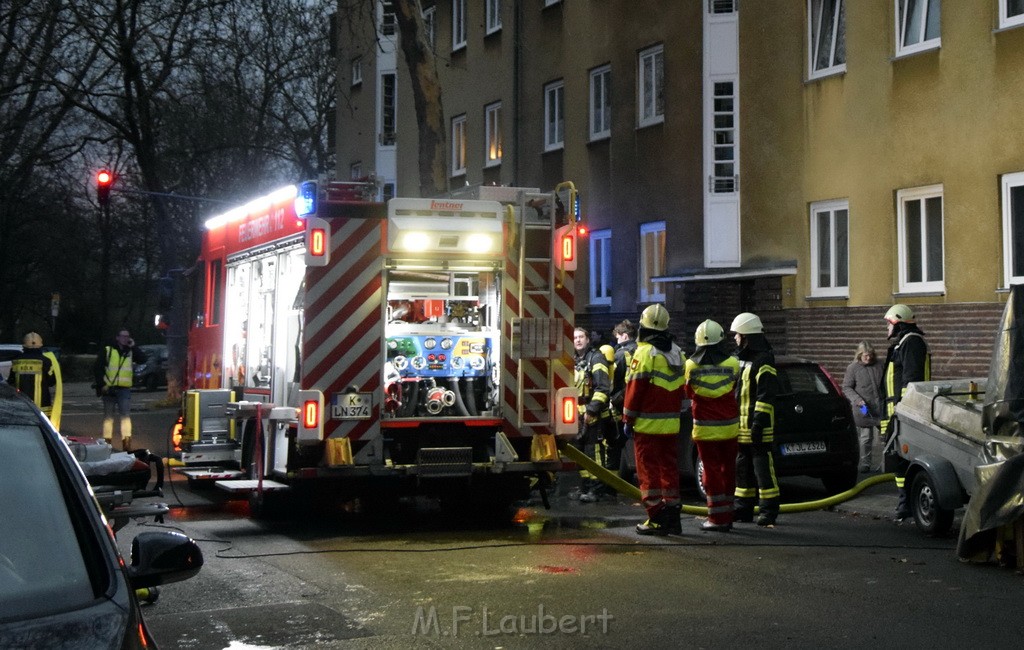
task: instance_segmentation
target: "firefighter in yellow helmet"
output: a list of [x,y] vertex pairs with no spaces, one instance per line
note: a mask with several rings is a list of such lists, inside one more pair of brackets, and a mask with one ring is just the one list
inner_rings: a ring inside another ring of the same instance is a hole
[[646,521],[635,526],[639,535],[681,534],[678,458],[678,438],[683,397],[685,356],[668,330],[669,314],[662,304],[646,307],[641,316],[637,349],[633,355],[624,397],[623,416],[625,436],[633,438],[641,497],[648,516]]
[[730,327],[736,343],[740,372],[736,387],[739,415],[738,451],[736,461],[736,479],[734,521],[751,523],[756,500],[760,511],[757,521],[758,526],[773,526],[777,520],[780,504],[780,491],[774,468],[772,449],[774,430],[774,402],[779,389],[773,349],[765,336],[760,318],[753,313],[745,312],[735,317]]
[[[603,464],[607,461],[603,455],[603,442],[608,436],[608,430],[612,429],[611,414],[609,407],[609,395],[611,391],[609,364],[604,354],[592,344],[590,332],[578,326],[574,331],[575,365],[575,383],[579,396],[579,410],[580,426],[578,440],[582,447],[583,452],[593,457]],[[582,485],[577,498],[584,503],[595,502],[601,498],[601,482],[588,472],[581,470]]]
[[690,399],[693,421],[692,438],[697,447],[703,468],[701,482],[706,494],[708,517],[700,526],[703,531],[726,532],[732,529],[739,413],[735,392],[735,386],[739,373],[739,361],[726,348],[727,343],[722,326],[713,320],[706,320],[697,327],[694,339],[696,347],[694,354],[686,361],[685,388]]
[[[60,420],[60,399],[62,395],[62,385],[59,362],[53,353],[42,351],[43,339],[37,332],[29,332],[22,339],[23,352],[12,360],[11,371],[6,381],[30,398],[51,420],[55,427],[59,428]],[[59,398],[55,401],[51,391],[56,386]]]
[[[931,360],[924,334],[917,325],[913,310],[908,305],[897,303],[886,312],[888,338],[892,340],[884,365],[883,383],[882,387],[885,404],[879,430],[887,441],[894,432],[894,410],[906,390],[908,383],[916,381],[927,381],[931,379]],[[901,521],[911,516],[905,485],[905,476],[908,464],[895,450],[895,445],[886,445],[885,469],[894,473],[899,496],[894,519]]]

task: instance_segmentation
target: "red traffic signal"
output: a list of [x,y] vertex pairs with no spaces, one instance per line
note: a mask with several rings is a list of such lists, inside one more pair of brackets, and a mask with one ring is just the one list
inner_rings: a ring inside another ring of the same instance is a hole
[[104,206],[108,205],[111,186],[113,181],[113,175],[109,170],[103,169],[96,174],[97,199],[100,206]]

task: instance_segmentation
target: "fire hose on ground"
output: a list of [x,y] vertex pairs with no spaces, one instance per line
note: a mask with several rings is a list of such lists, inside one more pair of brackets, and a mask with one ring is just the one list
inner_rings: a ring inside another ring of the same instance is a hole
[[[613,472],[600,465],[597,461],[567,442],[558,440],[559,451],[592,474],[599,480],[625,496],[637,500],[642,500],[639,489]],[[851,499],[867,488],[878,484],[893,481],[895,476],[891,473],[886,473],[867,478],[850,489],[826,498],[806,502],[781,504],[780,513],[789,513],[806,512],[825,509]],[[706,516],[708,512],[707,506],[682,505],[683,514]]]

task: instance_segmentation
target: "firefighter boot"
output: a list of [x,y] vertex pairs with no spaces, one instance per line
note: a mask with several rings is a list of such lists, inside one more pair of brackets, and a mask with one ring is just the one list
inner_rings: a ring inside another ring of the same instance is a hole
[[894,520],[898,523],[913,516],[909,505],[907,492],[905,488],[898,488],[898,499],[896,509],[894,516]]
[[736,498],[734,504],[734,522],[739,523],[751,523],[754,519],[754,507],[752,502],[750,499]]
[[779,504],[777,500],[771,500],[762,502],[759,509],[759,514],[756,524],[763,527],[774,526],[778,517],[779,511]]
[[669,508],[662,503],[662,507],[656,509],[652,508],[653,513],[649,511],[649,517],[645,522],[636,525],[636,530],[637,534],[647,536],[664,536],[670,534],[670,531],[664,522],[665,518],[664,512]]
[[681,520],[680,522],[681,505],[677,504],[672,504],[665,507],[659,514],[660,522],[667,532],[667,534],[682,535]]

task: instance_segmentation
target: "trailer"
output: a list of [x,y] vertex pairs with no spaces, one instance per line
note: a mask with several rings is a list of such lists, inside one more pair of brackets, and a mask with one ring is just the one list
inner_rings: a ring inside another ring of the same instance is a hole
[[[532,480],[541,482],[563,466],[556,449],[556,436],[575,437],[577,430],[572,344],[578,203],[574,185],[565,182],[553,191],[484,185],[444,199],[394,198],[385,203],[372,199],[378,189],[369,183],[306,182],[208,220],[196,280],[196,299],[189,337],[188,389],[183,410],[182,459],[191,477],[220,476],[218,488],[249,494],[254,515],[322,499],[358,499],[363,503],[385,502],[404,495],[425,494],[479,507],[498,508],[525,496]],[[223,479],[225,466],[238,473]]]

